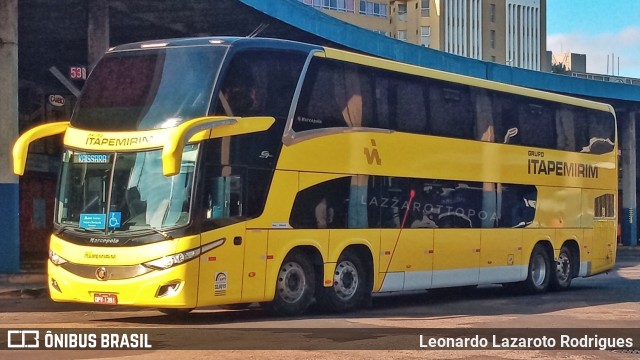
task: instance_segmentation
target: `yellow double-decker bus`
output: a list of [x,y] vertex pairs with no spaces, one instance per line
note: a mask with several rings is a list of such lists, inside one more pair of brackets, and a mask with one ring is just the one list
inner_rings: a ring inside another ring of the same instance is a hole
[[48,266],[49,291],[54,301],[150,306],[168,313],[185,312],[198,307],[259,302],[282,315],[302,314],[312,303],[336,312],[355,309],[376,293],[494,284],[531,293],[568,289],[574,277],[591,276],[613,268],[616,248],[617,148],[615,114],[609,105],[452,74],[314,45],[260,38],[192,38],[138,43],[113,47],[98,63],[87,80],[70,121],[44,124],[25,132],[14,145],[14,172],[24,173],[29,142],[64,132],[64,144]]

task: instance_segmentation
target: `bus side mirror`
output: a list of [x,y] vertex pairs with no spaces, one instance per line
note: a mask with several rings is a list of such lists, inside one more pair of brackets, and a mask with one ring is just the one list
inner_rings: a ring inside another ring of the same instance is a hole
[[13,162],[13,172],[17,175],[23,175],[26,167],[26,162],[28,153],[29,145],[33,142],[42,138],[63,133],[69,126],[69,121],[64,121],[62,122],[48,123],[37,126],[27,131],[18,138],[15,143],[12,150]]
[[[213,116],[197,118],[187,121],[172,129],[167,142],[164,146],[162,152],[163,174],[166,176],[172,176],[179,173],[182,159],[183,150],[186,142],[193,137],[204,139],[210,139],[223,137],[264,131],[270,128],[275,122],[275,118],[271,117],[237,117]],[[208,131],[208,136],[202,133]]]

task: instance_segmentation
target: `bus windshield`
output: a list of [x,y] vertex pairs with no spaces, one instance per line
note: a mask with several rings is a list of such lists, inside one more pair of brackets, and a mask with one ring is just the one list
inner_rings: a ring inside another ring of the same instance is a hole
[[184,226],[188,224],[190,217],[191,194],[194,181],[194,171],[199,145],[187,145],[184,150],[180,173],[174,176],[165,177],[162,172],[161,150],[132,153],[90,153],[68,150],[64,154],[58,197],[58,205],[55,222],[64,227],[104,233],[130,232],[144,230],[156,231]]
[[202,47],[184,47],[153,49],[107,53],[99,62],[87,80],[71,121],[72,126],[83,129],[126,131],[145,130],[174,127],[192,118],[206,115],[211,99],[215,79],[227,47],[204,46]]

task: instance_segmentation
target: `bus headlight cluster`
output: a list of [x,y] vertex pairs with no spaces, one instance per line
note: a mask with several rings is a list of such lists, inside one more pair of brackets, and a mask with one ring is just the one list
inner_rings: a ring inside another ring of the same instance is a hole
[[55,265],[60,265],[68,262],[67,260],[61,257],[51,250],[49,250],[49,260]]
[[201,252],[201,248],[196,248],[198,249],[193,249],[183,252],[167,256],[154,260],[147,262],[143,264],[144,266],[160,270],[169,268],[173,266],[179,265],[195,258],[199,256]]
[[158,270],[163,270],[185,263],[198,257],[203,254],[220,246],[224,243],[226,239],[222,238],[197,248],[192,249],[182,252],[166,256],[158,259],[143,263],[143,266]]

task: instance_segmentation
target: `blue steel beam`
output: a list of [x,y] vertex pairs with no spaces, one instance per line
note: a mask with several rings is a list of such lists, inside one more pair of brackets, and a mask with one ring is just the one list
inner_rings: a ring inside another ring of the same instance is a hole
[[238,0],[259,11],[299,29],[358,52],[440,70],[521,86],[582,97],[591,97],[605,99],[640,102],[640,86],[635,85],[596,81],[549,73],[527,70],[459,56],[393,39],[341,21],[296,0]]
[[[619,124],[636,129],[626,122],[635,122],[634,115],[628,112],[640,109],[640,86],[635,85],[596,81],[555,74],[529,70],[463,57],[393,39],[341,21],[296,0],[238,0],[246,5],[303,31],[344,47],[362,53],[444,71],[520,86],[581,97],[594,98],[626,108],[618,116]],[[623,198],[618,201],[632,205],[624,208],[619,219],[622,227],[622,240],[625,245],[638,245],[636,221],[635,186],[630,186],[629,181],[623,181]],[[636,164],[627,162],[624,170],[623,179],[635,178]],[[632,141],[632,147],[635,151],[635,137],[626,136],[627,141]],[[628,150],[623,152],[628,155]]]

